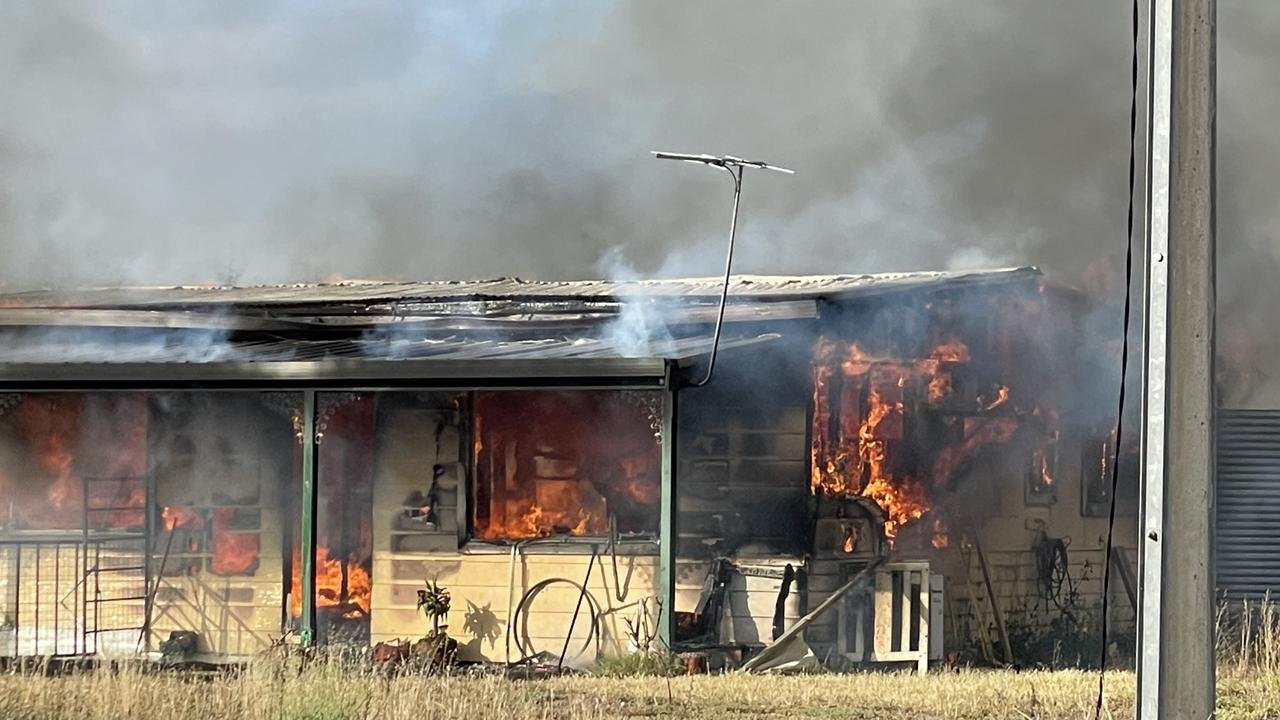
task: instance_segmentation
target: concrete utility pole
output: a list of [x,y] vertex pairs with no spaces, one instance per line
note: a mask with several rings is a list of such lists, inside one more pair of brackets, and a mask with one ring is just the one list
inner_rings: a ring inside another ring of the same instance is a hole
[[1143,485],[1142,592],[1139,624],[1138,701],[1141,720],[1210,718],[1214,708],[1213,566],[1212,561],[1214,458],[1213,330],[1215,295],[1215,146],[1216,0],[1145,0],[1149,32],[1146,193],[1146,301],[1145,386],[1143,408]]

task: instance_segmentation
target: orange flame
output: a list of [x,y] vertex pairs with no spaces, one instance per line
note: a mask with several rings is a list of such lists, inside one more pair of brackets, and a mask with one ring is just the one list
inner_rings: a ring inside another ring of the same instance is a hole
[[[348,608],[341,614],[345,618],[357,618],[368,614],[370,609],[371,581],[368,571],[354,558],[349,558],[345,565],[347,577],[345,598],[342,592],[344,563],[340,559],[331,557],[329,548],[321,545],[317,548],[315,574],[316,604],[318,608],[343,606]],[[299,562],[294,562],[290,606],[292,617],[299,617],[301,613],[301,570]]]
[[953,382],[950,373],[943,371],[939,371],[931,377],[926,387],[926,396],[929,404],[935,406],[947,400],[951,395],[953,391]]
[[872,358],[861,350],[856,342],[849,345],[846,356],[840,367],[845,375],[856,375],[866,373],[870,368],[872,362]]
[[509,520],[505,523],[492,522],[483,537],[524,539],[528,538],[547,537],[557,533],[566,533],[578,536],[607,533],[607,519],[587,511],[580,507],[561,505],[554,509],[545,508],[536,502],[523,511],[517,509],[508,516]]
[[[329,548],[319,548],[316,569],[317,607],[343,604],[342,587],[343,564],[339,559],[328,557]],[[368,614],[370,608],[371,582],[368,572],[356,562],[348,561],[346,565],[347,575],[346,602],[354,607],[343,613],[344,617],[355,617]]]
[[1043,487],[1047,488],[1053,485],[1054,480],[1049,468],[1045,452],[1043,448],[1037,448],[1034,452],[1034,457],[1033,461],[1039,475],[1040,482]]
[[[956,337],[946,337],[922,358],[910,360],[871,356],[854,342],[842,347],[829,339],[821,338],[815,348],[813,372],[814,389],[810,484],[815,494],[846,495],[857,494],[874,500],[885,513],[884,535],[891,544],[903,528],[922,519],[932,511],[931,488],[942,488],[986,444],[1010,442],[1018,426],[1017,416],[966,417],[962,438],[935,450],[928,478],[898,472],[903,444],[910,441],[904,429],[907,399],[922,396],[923,403],[936,411],[957,391],[953,365],[971,361],[969,346]],[[992,410],[1009,402],[1011,391],[1006,385],[996,385],[989,396],[969,400],[983,410]],[[949,540],[944,522],[939,517],[931,534],[935,547],[945,547]]]
[[164,527],[168,532],[177,529],[199,529],[203,527],[203,520],[194,508],[181,506],[171,507],[167,506],[162,509],[162,516]]
[[473,405],[473,459],[478,478],[472,489],[475,497],[473,532],[478,539],[522,540],[564,534],[579,536],[602,535],[608,531],[611,510],[619,519],[620,531],[627,532],[625,517],[647,507],[655,509],[661,498],[659,447],[649,408],[642,403],[608,394],[515,393],[482,393]]
[[949,547],[950,543],[949,531],[945,522],[939,517],[935,517],[933,521],[931,543],[932,547],[936,549],[943,549]]
[[[141,527],[145,522],[145,475],[147,414],[145,398],[140,394],[108,396],[31,394],[23,396],[16,411],[17,429],[37,471],[22,485],[39,491],[39,497],[28,491],[10,498],[18,526],[43,529],[79,528],[85,521],[84,510],[94,511],[88,521],[92,529]],[[95,482],[86,484],[81,476],[81,464],[92,468]],[[85,413],[87,401],[95,403],[94,413]],[[76,456],[81,450],[89,454],[84,459]],[[84,497],[87,484],[90,496]]]
[[982,404],[983,411],[990,411],[1004,404],[1009,399],[1010,393],[1009,388],[1004,385],[1000,385],[996,393],[996,396],[988,402]]
[[858,536],[856,528],[853,525],[845,526],[845,531],[843,545],[843,552],[847,554],[854,552],[855,547]]
[[67,450],[63,444],[61,436],[54,435],[49,438],[47,443],[40,453],[38,459],[40,466],[55,476],[49,487],[47,496],[50,504],[55,509],[60,510],[65,507],[74,487],[74,478],[71,470],[74,459],[73,455]]
[[1033,452],[1033,458],[1034,470],[1038,473],[1041,486],[1046,489],[1051,487],[1054,483],[1053,471],[1050,460],[1052,449],[1056,447],[1058,440],[1058,431],[1052,431],[1043,437]]
[[924,485],[911,478],[904,478],[895,482],[884,476],[874,477],[864,490],[862,494],[874,500],[886,513],[884,530],[886,539],[892,542],[902,527],[923,517],[931,508]]
[[45,398],[31,395],[21,406],[21,419],[20,426],[28,445],[34,453],[38,466],[51,477],[46,494],[47,503],[56,511],[67,509],[73,496],[78,500],[80,487],[73,470],[75,458],[70,446],[73,441],[73,434],[78,430],[80,417],[80,406],[77,398]]
[[661,485],[652,482],[651,464],[649,456],[638,456],[630,458],[621,458],[620,465],[625,479],[621,484],[624,494],[630,499],[643,504],[654,504],[660,502],[661,496]]
[[213,510],[212,524],[213,536],[213,555],[210,566],[211,573],[222,575],[241,575],[253,572],[259,559],[260,539],[258,532],[236,532],[230,527],[236,511],[235,507],[218,507]]
[[938,452],[931,470],[931,480],[934,487],[944,487],[953,480],[959,471],[985,446],[1007,443],[1012,439],[1018,428],[1018,421],[1014,417],[1001,416],[977,416],[966,419],[963,440],[945,447]]
[[968,346],[957,338],[949,338],[936,346],[931,353],[932,358],[940,361],[953,362],[968,362],[970,359],[970,354]]

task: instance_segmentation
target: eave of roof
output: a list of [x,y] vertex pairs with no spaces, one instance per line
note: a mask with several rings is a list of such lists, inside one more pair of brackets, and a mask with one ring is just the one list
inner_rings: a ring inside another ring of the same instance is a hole
[[[238,365],[311,367],[316,377],[326,377],[319,364],[357,368],[361,362],[378,371],[388,362],[406,362],[405,377],[422,377],[430,363],[499,363],[517,360],[541,364],[626,360],[639,355],[661,361],[687,362],[711,351],[706,325],[714,322],[721,285],[717,278],[676,280],[551,282],[510,280],[409,283],[373,283],[245,288],[119,288],[60,293],[24,293],[0,296],[0,378],[112,377],[129,364],[135,377],[169,373],[156,368],[166,365]],[[1001,270],[817,276],[733,276],[725,319],[733,326],[721,348],[730,349],[778,339],[769,322],[816,319],[820,302],[848,302],[895,293],[926,293],[977,288],[1040,288],[1042,275],[1034,267]],[[613,324],[630,308],[643,308],[645,313],[639,348],[625,346]],[[107,374],[94,374],[94,366],[117,366]],[[179,374],[201,376],[202,370],[181,370]]]
[[[161,287],[103,288],[66,291],[35,291],[0,295],[0,308],[179,308],[206,306],[235,306],[258,307],[313,305],[335,306],[425,302],[432,303],[501,300],[536,303],[563,301],[615,302],[665,298],[689,301],[717,300],[722,290],[722,278],[711,278],[633,280],[529,281],[517,279],[405,282],[360,282],[242,287]],[[790,276],[734,275],[730,282],[730,297],[736,300],[829,299],[902,290],[918,290],[1027,281],[1042,276],[1034,266],[972,271],[931,271],[853,275],[818,275]]]

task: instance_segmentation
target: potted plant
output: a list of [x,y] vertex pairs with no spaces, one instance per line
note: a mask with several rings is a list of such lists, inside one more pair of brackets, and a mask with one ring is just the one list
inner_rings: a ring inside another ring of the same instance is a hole
[[431,630],[425,637],[414,644],[413,655],[425,662],[428,669],[450,665],[456,656],[458,646],[457,642],[448,637],[446,620],[451,606],[451,597],[448,590],[435,581],[427,580],[424,588],[417,591],[418,599],[417,606],[431,622]]
[[451,597],[449,591],[434,581],[428,580],[425,584],[425,588],[417,591],[418,600],[417,606],[427,617],[431,621],[432,627],[431,636],[438,635],[448,628],[441,622],[446,619],[451,606]]

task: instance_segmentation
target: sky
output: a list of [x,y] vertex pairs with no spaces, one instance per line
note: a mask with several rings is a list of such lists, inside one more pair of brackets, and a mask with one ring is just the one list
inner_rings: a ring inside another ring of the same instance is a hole
[[[1113,0],[1044,3],[826,0],[785,3],[758,0],[474,2],[188,2],[53,0],[0,7],[0,288],[307,282],[332,279],[557,278],[708,275],[720,270],[732,190],[722,171],[652,160],[650,149],[734,154],[794,167],[796,176],[752,172],[745,180],[736,270],[756,273],[865,272],[1035,264],[1062,282],[1075,283],[1090,263],[1125,247],[1131,5]],[[1219,224],[1223,268],[1243,274],[1276,268],[1274,181],[1280,150],[1269,120],[1280,101],[1271,79],[1280,9],[1270,3],[1220,2]],[[1235,288],[1223,294],[1223,305],[1242,304]]]

